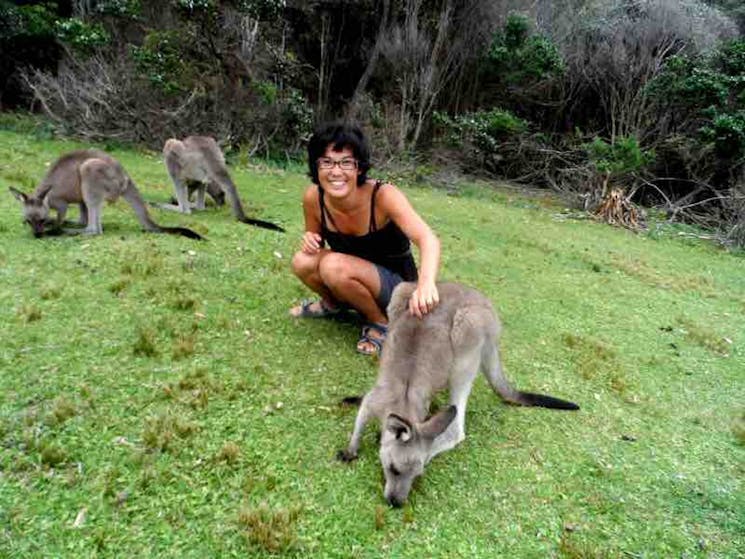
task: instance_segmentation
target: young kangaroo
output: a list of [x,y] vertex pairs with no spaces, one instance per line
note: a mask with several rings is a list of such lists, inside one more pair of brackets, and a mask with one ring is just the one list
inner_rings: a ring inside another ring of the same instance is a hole
[[[395,289],[388,309],[389,327],[376,384],[363,398],[348,447],[336,456],[343,461],[351,461],[357,457],[363,430],[369,420],[375,416],[383,424],[379,454],[385,477],[384,498],[393,506],[400,506],[406,501],[414,479],[423,473],[424,466],[436,455],[452,448],[465,438],[465,416],[467,400],[479,367],[495,392],[508,403],[568,410],[580,409],[576,404],[549,396],[518,391],[510,385],[501,368],[498,343],[501,327],[499,320],[489,300],[478,291],[456,283],[437,284],[441,302],[432,312],[419,319],[408,312],[408,301],[415,288],[415,283],[401,283]],[[432,396],[449,387],[449,406],[428,418]]]
[[238,221],[260,227],[278,231],[285,231],[281,227],[269,222],[246,217],[235,185],[228,172],[223,155],[217,143],[213,138],[204,136],[189,136],[182,140],[168,139],[165,143],[163,150],[166,167],[173,181],[178,205],[161,205],[167,209],[174,209],[187,214],[192,212],[189,200],[190,189],[196,188],[197,195],[195,209],[202,211],[205,207],[205,190],[209,191],[217,203],[221,206],[213,192],[222,191],[230,203],[233,214]]
[[[115,201],[120,195],[130,204],[143,228],[149,232],[177,234],[196,239],[203,239],[200,235],[190,229],[179,227],[163,227],[152,221],[142,198],[134,183],[117,160],[102,151],[90,149],[73,151],[62,156],[53,164],[39,185],[30,196],[10,186],[10,190],[17,199],[23,203],[24,219],[30,226],[35,237],[43,236],[47,227],[60,227],[64,222],[64,218],[69,204],[78,204],[80,208],[80,223],[86,226],[84,232],[88,234],[102,234],[101,216],[104,200]],[[57,211],[56,221],[49,218],[49,208]]]

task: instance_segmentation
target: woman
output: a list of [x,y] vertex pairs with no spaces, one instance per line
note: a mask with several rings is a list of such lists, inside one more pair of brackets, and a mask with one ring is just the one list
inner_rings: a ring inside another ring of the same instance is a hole
[[[369,355],[379,354],[387,332],[386,308],[396,285],[402,281],[417,281],[417,287],[408,303],[410,312],[420,318],[435,308],[439,301],[436,281],[440,256],[440,243],[430,228],[415,211],[404,194],[392,184],[370,179],[366,175],[370,166],[368,144],[362,132],[355,124],[332,123],[320,126],[309,141],[308,150],[310,173],[313,183],[305,191],[303,202],[306,229],[300,250],[293,256],[292,270],[304,284],[320,295],[320,299],[303,302],[289,311],[295,317],[331,317],[347,306],[356,309],[366,320],[356,350]],[[418,272],[410,249],[410,240],[419,248],[421,268]]]

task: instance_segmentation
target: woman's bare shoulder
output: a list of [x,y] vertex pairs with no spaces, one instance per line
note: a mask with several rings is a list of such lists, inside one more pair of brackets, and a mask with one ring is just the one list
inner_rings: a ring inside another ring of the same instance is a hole
[[318,189],[317,185],[311,183],[311,184],[306,187],[303,194],[303,203],[308,203],[317,202],[319,198]]
[[398,204],[402,199],[406,199],[405,195],[396,185],[391,182],[385,181],[380,181],[380,186],[376,198],[380,201],[378,202],[385,205],[390,204]]

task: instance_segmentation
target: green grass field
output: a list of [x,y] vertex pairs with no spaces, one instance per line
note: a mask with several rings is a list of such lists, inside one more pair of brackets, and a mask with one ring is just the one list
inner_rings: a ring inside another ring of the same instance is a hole
[[[337,405],[341,397],[363,393],[375,379],[377,363],[353,351],[358,332],[354,323],[289,319],[287,309],[307,294],[288,270],[302,231],[300,195],[308,180],[300,171],[254,166],[231,169],[251,215],[284,224],[286,235],[239,224],[224,207],[189,216],[152,209],[158,223],[193,227],[208,238],[207,242],[144,233],[123,200],[103,209],[103,236],[33,239],[7,186],[30,190],[59,153],[83,145],[0,131],[0,510],[0,557],[252,557],[276,554],[300,557],[569,557],[742,557],[745,549],[745,259],[682,237],[665,225],[639,235],[586,220],[573,220],[548,198],[462,185],[461,196],[400,184],[443,241],[442,280],[458,280],[481,289],[496,303],[504,323],[503,355],[507,372],[518,387],[552,394],[580,403],[577,413],[505,406],[480,377],[469,401],[466,442],[432,462],[403,510],[390,509],[384,504],[374,428],[367,431],[359,460],[349,466],[333,459],[351,432],[356,410]],[[166,201],[172,188],[158,153],[113,150],[148,200]]]

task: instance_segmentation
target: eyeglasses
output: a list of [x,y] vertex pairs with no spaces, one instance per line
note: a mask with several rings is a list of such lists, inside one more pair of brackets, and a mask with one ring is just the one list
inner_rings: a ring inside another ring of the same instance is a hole
[[347,171],[353,170],[357,168],[357,160],[350,158],[345,158],[337,161],[330,158],[322,157],[317,160],[317,165],[319,169],[329,170],[334,168],[334,166],[338,165],[340,169]]

